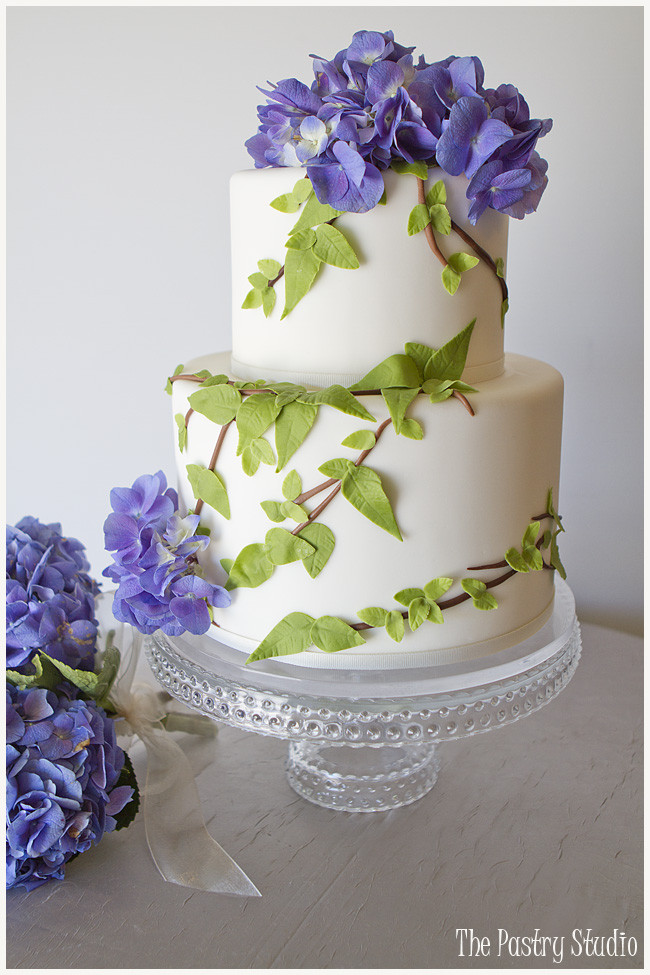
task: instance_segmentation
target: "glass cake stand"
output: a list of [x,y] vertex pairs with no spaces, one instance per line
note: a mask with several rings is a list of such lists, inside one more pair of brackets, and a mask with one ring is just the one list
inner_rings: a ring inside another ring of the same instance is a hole
[[241,729],[288,740],[287,777],[297,794],[319,805],[338,810],[363,812],[382,811],[412,803],[426,794],[436,783],[439,766],[436,750],[438,743],[492,730],[531,714],[554,698],[571,679],[580,657],[581,639],[573,595],[567,584],[557,580],[553,614],[537,633],[515,646],[474,660],[418,669],[371,671],[326,670],[291,666],[276,658],[244,666],[245,655],[207,637],[167,637],[159,631],[147,639],[146,652],[154,676],[169,694],[202,714]]

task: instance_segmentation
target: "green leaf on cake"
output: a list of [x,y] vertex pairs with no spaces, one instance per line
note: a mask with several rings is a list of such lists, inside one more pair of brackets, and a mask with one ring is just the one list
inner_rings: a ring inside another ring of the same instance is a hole
[[358,259],[351,245],[341,231],[329,224],[321,224],[315,231],[315,241],[313,248],[315,255],[327,264],[344,269],[356,269],[360,266]]
[[239,440],[236,454],[241,454],[246,446],[250,445],[252,441],[262,436],[275,420],[279,412],[276,401],[276,397],[273,393],[262,392],[249,395],[243,401],[237,412],[236,421],[239,434]]
[[509,303],[507,298],[504,298],[501,304],[501,324],[502,328],[504,327],[505,317],[509,309]]
[[227,492],[223,481],[216,472],[199,465],[191,464],[187,466],[187,475],[195,498],[203,501],[220,513],[225,519],[230,519],[230,507]]
[[316,233],[311,227],[290,236],[286,243],[287,248],[295,250],[308,250],[312,248],[316,242]]
[[236,587],[245,588],[256,588],[270,578],[274,570],[274,565],[269,558],[266,552],[266,546],[262,543],[253,543],[244,547],[233,561],[225,588],[229,591]]
[[179,449],[182,453],[187,445],[187,428],[185,422],[185,418],[182,412],[174,415],[174,418],[178,428],[178,441]]
[[311,629],[311,641],[320,649],[325,652],[336,652],[365,644],[365,640],[359,632],[340,619],[332,616],[322,616],[315,620]]
[[413,632],[418,629],[420,625],[428,619],[431,613],[431,604],[426,598],[419,596],[412,599],[408,606],[408,619],[410,628]]
[[453,583],[453,579],[448,577],[438,577],[433,579],[424,586],[424,594],[430,601],[436,601],[442,597],[449,589]]
[[378,201],[377,205],[380,206],[385,206],[387,202],[387,197],[386,190],[385,187],[380,198]]
[[445,288],[451,295],[455,294],[461,281],[461,277],[463,272],[472,268],[478,264],[478,258],[463,252],[457,252],[448,257],[446,266],[442,272],[442,281]]
[[549,559],[551,565],[559,574],[562,579],[566,579],[566,571],[560,558],[557,542],[557,536],[565,529],[561,528],[556,531],[552,535]]
[[357,615],[361,621],[372,627],[383,627],[390,612],[380,607],[368,607],[358,611]]
[[249,446],[253,454],[263,463],[269,465],[274,465],[276,460],[275,455],[271,446],[262,436],[252,441]]
[[281,503],[281,509],[285,517],[297,522],[297,523],[301,523],[307,520],[308,514],[305,508],[301,505],[296,504],[290,500],[286,500]]
[[349,435],[342,441],[342,445],[357,450],[366,450],[373,448],[376,442],[376,436],[372,431],[366,429],[357,431]]
[[397,353],[384,360],[371,370],[360,380],[349,388],[354,391],[377,389],[419,386],[421,379],[418,367],[411,356]]
[[325,462],[318,467],[319,472],[330,478],[341,480],[350,470],[354,469],[354,465],[352,461],[346,458],[336,458]]
[[275,441],[278,460],[276,470],[282,470],[294,453],[300,447],[315,421],[318,411],[318,406],[300,402],[296,400],[283,406],[275,422]]
[[451,339],[431,355],[425,366],[424,373],[425,381],[430,379],[441,380],[460,380],[466,361],[470,341],[476,320],[474,319]]
[[394,428],[397,434],[403,433],[403,429],[405,421],[405,413],[409,406],[420,392],[419,387],[412,388],[382,388],[381,392],[389,411]]
[[451,220],[449,212],[446,206],[442,203],[433,204],[429,209],[429,214],[431,223],[435,231],[446,236],[450,234],[451,230]]
[[477,392],[477,389],[459,380],[446,379],[446,380],[431,379],[424,382],[422,389],[425,393],[429,394],[429,398],[431,403],[441,402],[451,397],[455,389],[465,393]]
[[314,548],[313,552],[303,558],[303,563],[309,575],[314,579],[322,571],[335,547],[335,537],[330,528],[320,522],[314,522],[305,526],[299,533],[299,537],[305,539]]
[[[220,374],[212,375],[208,374],[202,383],[201,388],[204,389],[212,386],[226,384],[229,382],[227,374]],[[197,375],[201,375],[201,373],[197,373]]]
[[298,250],[288,249],[285,263],[285,305],[281,318],[284,319],[310,290],[322,261],[310,250]]
[[300,200],[296,198],[292,192],[279,195],[270,202],[270,206],[277,211],[284,213],[294,213],[298,211],[301,205]]
[[422,180],[428,179],[428,167],[426,163],[422,161],[416,161],[411,163],[401,160],[394,160],[391,164],[390,168],[394,171],[400,174],[411,174],[416,176]]
[[497,608],[498,604],[496,599],[492,594],[487,591],[487,587],[485,583],[479,580],[471,578],[461,580],[462,589],[471,596],[474,607],[481,610],[488,611],[492,609]]
[[323,204],[319,202],[315,193],[311,192],[306,201],[304,207],[296,224],[289,233],[292,235],[297,232],[326,223],[341,215],[342,211],[336,210],[328,204]]
[[284,617],[266,636],[255,650],[248,658],[246,664],[259,660],[302,652],[312,646],[311,631],[315,619],[307,614],[297,612],[293,612]]
[[279,261],[272,259],[263,259],[258,261],[257,265],[261,273],[263,274],[267,281],[274,279],[279,273],[282,266]]
[[373,470],[365,466],[353,467],[343,477],[341,485],[341,493],[355,508],[371,521],[401,541],[402,537],[396,522],[391,505],[383,489],[380,476]]
[[437,180],[429,189],[425,198],[426,205],[430,208],[437,205],[444,205],[447,201],[447,197],[446,186],[442,180]]
[[[173,389],[173,384],[170,378],[168,378],[166,383],[165,390],[167,394],[171,396]],[[174,377],[183,373],[184,369],[184,364],[179,364],[175,369],[172,375]]]
[[293,470],[287,474],[282,483],[282,493],[285,499],[292,501],[300,495],[302,491],[302,479],[296,470]]
[[291,533],[286,529],[279,527],[268,529],[265,538],[264,550],[268,559],[275,565],[283,565],[302,560],[312,554],[313,546],[305,539]]
[[276,294],[274,288],[268,287],[262,291],[262,306],[265,317],[269,317],[275,307],[276,299]]
[[549,488],[547,495],[546,512],[552,517],[560,532],[566,531],[565,530],[562,525],[562,518],[556,511],[553,500],[553,487]]
[[504,258],[498,257],[495,263],[495,269],[496,275],[500,278],[505,278],[504,269]]
[[413,600],[417,598],[424,598],[424,591],[419,588],[407,588],[400,591],[393,596],[395,600],[403,605],[408,607]]
[[217,385],[208,385],[204,384],[196,391],[189,396],[189,404],[196,412],[205,416],[211,421],[220,425],[224,425],[234,419],[237,412],[242,405],[242,397],[240,392],[232,386],[225,383]]
[[259,503],[270,520],[276,523],[280,523],[285,520],[287,516],[284,513],[282,509],[282,503],[274,500],[266,500]]
[[259,468],[261,461],[257,453],[253,451],[251,445],[247,445],[243,450],[241,455],[242,461],[242,469],[247,476],[253,476]]
[[516,548],[509,548],[505,555],[506,562],[516,571],[520,572],[537,571],[543,569],[543,561],[541,553],[536,545],[536,541],[540,530],[540,521],[535,521],[528,525],[522,539],[522,548],[520,553]]
[[248,280],[252,287],[256,289],[263,289],[267,287],[268,280],[266,276],[260,272],[256,272],[248,276]]
[[509,566],[517,572],[526,573],[530,571],[530,567],[520,552],[515,547],[511,547],[506,552],[504,557]]
[[386,631],[389,637],[396,642],[400,642],[403,638],[405,629],[404,626],[404,619],[401,613],[396,610],[392,610],[387,615],[385,625]]
[[298,397],[298,402],[306,403],[314,405],[329,405],[347,414],[371,421],[375,419],[372,414],[361,405],[350,391],[342,386],[336,384],[327,388],[303,393]]
[[302,176],[296,183],[292,192],[294,197],[299,200],[301,204],[309,198],[313,191],[313,187],[308,176]]
[[242,304],[242,309],[255,309],[260,307],[263,302],[263,297],[262,292],[259,288],[254,288],[247,293]]
[[430,347],[419,343],[405,343],[405,352],[415,363],[419,372],[419,383],[422,379],[424,374],[424,369],[434,350]]
[[412,236],[419,233],[425,229],[431,221],[428,208],[422,203],[418,203],[411,210],[408,218],[407,229],[408,236]]
[[417,440],[423,439],[424,433],[422,427],[415,419],[409,418],[405,418],[402,422],[400,430],[400,434],[410,439]]
[[221,565],[227,576],[229,575],[235,560],[227,558],[224,558],[219,561]]

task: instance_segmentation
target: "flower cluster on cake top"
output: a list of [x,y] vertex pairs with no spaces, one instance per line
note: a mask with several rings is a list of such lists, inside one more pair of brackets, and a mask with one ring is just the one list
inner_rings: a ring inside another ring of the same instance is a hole
[[394,165],[426,162],[453,176],[463,174],[469,179],[470,219],[474,224],[488,206],[518,219],[535,210],[547,183],[547,164],[536,151],[537,140],[551,130],[552,120],[531,119],[527,102],[511,83],[485,89],[483,65],[477,57],[450,57],[429,65],[422,56],[414,65],[413,50],[396,43],[392,32],[358,31],[349,45],[330,61],[312,55],[315,78],[310,87],[296,79],[286,79],[263,91],[268,103],[258,107],[259,129],[245,144],[257,167],[305,166],[318,200],[342,211],[365,212],[378,205],[384,190],[382,171]]

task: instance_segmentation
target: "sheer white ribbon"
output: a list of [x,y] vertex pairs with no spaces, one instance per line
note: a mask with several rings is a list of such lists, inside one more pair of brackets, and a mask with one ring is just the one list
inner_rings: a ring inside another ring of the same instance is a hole
[[[165,881],[200,890],[239,896],[261,896],[254,884],[208,832],[201,812],[199,796],[188,758],[161,722],[169,714],[158,693],[149,685],[133,681],[142,643],[141,635],[124,627],[123,653],[130,658],[126,668],[117,679],[110,693],[110,699],[123,720],[116,729],[119,734],[136,735],[145,746],[147,757],[147,776],[141,799],[147,842],[154,862]],[[130,655],[125,647],[127,642],[131,642]]]

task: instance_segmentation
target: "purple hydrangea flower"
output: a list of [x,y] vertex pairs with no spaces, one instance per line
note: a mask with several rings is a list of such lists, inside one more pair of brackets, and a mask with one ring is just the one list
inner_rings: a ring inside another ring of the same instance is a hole
[[104,570],[103,574],[118,584],[113,603],[113,615],[120,621],[134,626],[141,632],[150,634],[159,628],[169,635],[179,635],[186,631],[198,634],[206,632],[211,624],[210,606],[223,607],[230,605],[231,597],[223,587],[209,583],[200,577],[198,556],[209,544],[208,536],[196,534],[199,524],[199,516],[193,514],[182,517],[177,509],[178,501],[176,492],[168,487],[164,473],[139,477],[131,488],[114,489],[111,493],[112,514],[108,515],[104,525],[106,549],[113,553],[113,564]]
[[20,690],[7,683],[7,806],[7,888],[22,887],[30,890],[52,879],[62,879],[65,865],[74,856],[100,841],[103,835],[116,827],[115,817],[131,799],[133,791],[129,786],[116,786],[125,761],[124,752],[116,745],[114,723],[95,702],[69,698],[66,694],[40,689]]
[[100,589],[88,574],[89,567],[83,545],[75,539],[63,537],[60,524],[44,525],[36,519],[29,517],[7,528],[7,579],[6,583],[7,665],[11,668],[21,667],[29,662],[36,651],[40,649],[75,668],[92,669],[98,625],[94,615],[95,596]]
[[470,222],[475,224],[487,207],[491,206],[495,209],[503,211],[507,208],[512,206],[523,198],[525,188],[530,184],[531,174],[528,169],[506,171],[502,162],[496,160],[488,162],[477,171],[470,183],[467,190],[467,195],[472,201],[469,213]]
[[384,186],[380,171],[373,165],[365,161],[361,155],[347,143],[338,140],[331,147],[332,156],[317,164],[309,166],[307,170],[316,195],[320,202],[329,204],[338,210],[344,211],[365,212],[376,206],[383,192]]
[[463,96],[455,102],[437,145],[436,158],[440,166],[449,174],[456,175],[464,173],[469,177],[473,176],[482,164],[504,143],[514,135],[512,129],[500,120],[488,117],[488,110],[484,101],[477,97]]

